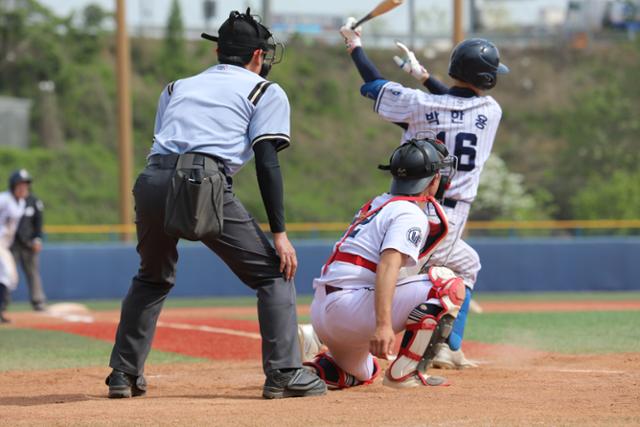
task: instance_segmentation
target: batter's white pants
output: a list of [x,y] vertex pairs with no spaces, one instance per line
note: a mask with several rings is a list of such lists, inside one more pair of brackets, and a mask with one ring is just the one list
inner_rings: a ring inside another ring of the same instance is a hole
[[481,266],[479,255],[469,244],[462,240],[462,236],[467,220],[469,214],[470,204],[465,202],[458,202],[455,208],[443,207],[449,223],[449,231],[446,237],[436,248],[431,256],[420,260],[418,267],[404,268],[401,271],[400,277],[404,277],[415,275],[425,263],[431,266],[444,266],[452,270],[457,276],[462,278],[465,284],[468,288],[473,289]]
[[[311,320],[315,331],[320,339],[329,349],[329,354],[343,370],[362,381],[370,380],[374,372],[373,356],[369,353],[369,341],[375,332],[376,322],[374,289],[342,290],[326,295],[324,286],[319,286],[316,290],[311,306]],[[407,277],[400,281],[395,291],[392,306],[392,327],[396,334],[404,332],[410,312],[417,306],[427,301],[440,306],[439,299],[426,299],[432,286],[427,274]]]

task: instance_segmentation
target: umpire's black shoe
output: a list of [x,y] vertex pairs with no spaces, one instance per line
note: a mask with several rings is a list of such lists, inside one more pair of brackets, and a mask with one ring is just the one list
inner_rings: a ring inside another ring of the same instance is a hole
[[11,322],[11,320],[5,317],[3,313],[0,312],[0,324],[12,323]]
[[117,370],[113,370],[111,374],[106,379],[106,383],[109,387],[109,391],[108,398],[127,398],[131,397],[142,396],[146,393],[147,385],[144,376],[133,376]]
[[326,383],[320,379],[317,375],[309,370],[301,368],[296,369],[280,370],[274,370],[268,373],[263,389],[263,397],[267,399],[271,399],[293,397],[317,396],[326,394],[327,390]]

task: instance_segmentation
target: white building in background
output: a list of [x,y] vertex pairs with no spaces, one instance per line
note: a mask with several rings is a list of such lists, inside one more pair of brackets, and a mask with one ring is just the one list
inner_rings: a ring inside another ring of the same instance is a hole
[[32,101],[28,99],[0,96],[0,145],[25,148],[28,146],[30,112]]

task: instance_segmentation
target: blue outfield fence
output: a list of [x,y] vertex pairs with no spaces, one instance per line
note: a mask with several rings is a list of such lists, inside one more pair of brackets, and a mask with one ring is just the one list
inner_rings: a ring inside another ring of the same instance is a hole
[[[479,253],[482,267],[476,287],[479,292],[595,291],[619,291],[640,290],[640,238],[610,238],[554,238],[476,238],[467,240]],[[50,300],[61,300],[122,298],[126,293],[139,264],[134,244],[115,243],[77,244],[48,243],[41,254],[41,270],[45,291]],[[170,295],[183,297],[206,296],[232,296],[253,295],[253,291],[243,285],[219,259],[202,244],[181,244],[176,285]],[[312,279],[317,276],[330,253],[333,242],[323,241],[295,241],[300,264],[296,278],[296,287],[299,294],[312,294]],[[19,289],[13,294],[14,300],[27,300],[28,294],[22,271]]]

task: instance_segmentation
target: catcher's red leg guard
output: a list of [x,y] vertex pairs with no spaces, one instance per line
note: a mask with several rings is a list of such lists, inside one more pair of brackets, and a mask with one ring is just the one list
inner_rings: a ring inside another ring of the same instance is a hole
[[459,278],[449,269],[445,267],[430,267],[428,271],[428,275],[432,284],[432,288],[428,297],[435,297],[439,298],[442,305],[443,310],[455,318],[466,296],[466,292],[463,279]]
[[337,364],[330,356],[323,352],[317,355],[312,361],[303,363],[303,365],[311,367],[315,370],[318,376],[332,389],[342,389],[362,385],[371,384],[379,374],[380,368],[377,359],[373,357],[374,371],[370,379],[363,381],[359,380],[352,375],[346,372],[341,368]]

